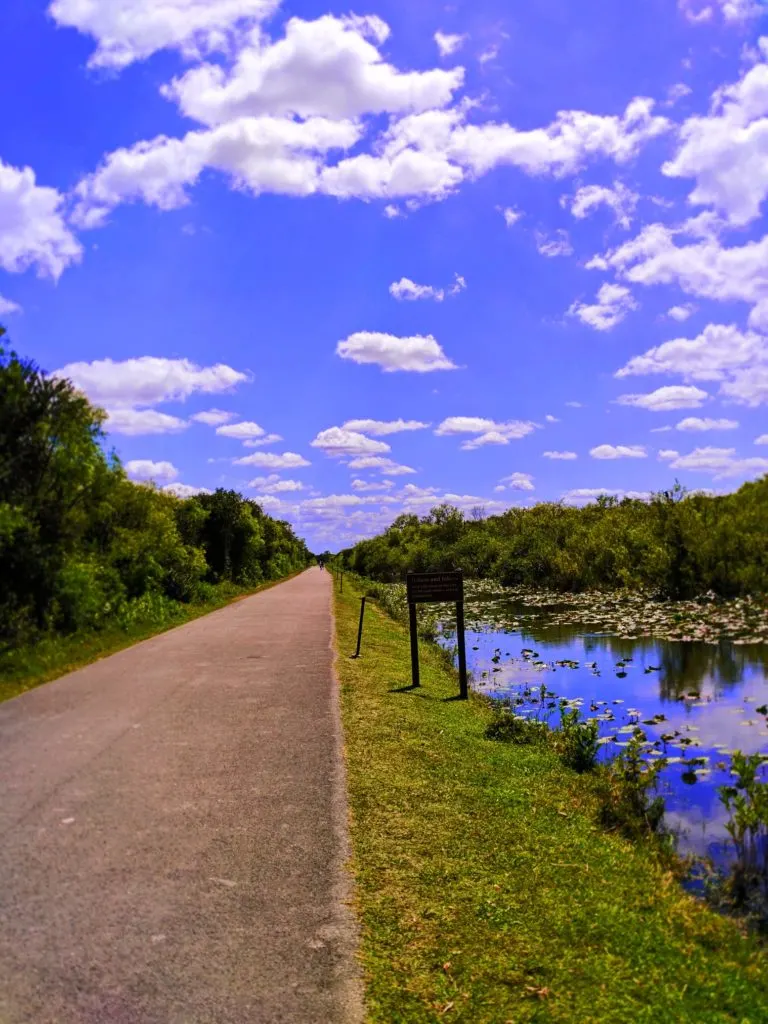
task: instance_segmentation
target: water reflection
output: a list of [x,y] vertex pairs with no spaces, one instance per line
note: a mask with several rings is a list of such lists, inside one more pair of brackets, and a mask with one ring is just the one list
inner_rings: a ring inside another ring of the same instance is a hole
[[[768,703],[768,645],[731,642],[666,641],[640,637],[631,639],[590,631],[590,627],[551,621],[557,607],[533,610],[518,603],[493,601],[468,606],[467,653],[473,687],[493,695],[512,697],[527,687],[543,685],[567,699],[582,698],[585,716],[611,718],[600,722],[601,737],[615,737],[601,748],[609,758],[631,737],[631,724],[639,722],[656,752],[671,759],[661,778],[667,805],[667,823],[680,832],[680,851],[709,855],[721,865],[727,858],[726,816],[718,798],[718,787],[730,782],[730,753],[738,748],[746,753],[768,753],[768,717],[756,709]],[[455,643],[455,623],[448,617],[441,624],[443,644],[451,648]]]

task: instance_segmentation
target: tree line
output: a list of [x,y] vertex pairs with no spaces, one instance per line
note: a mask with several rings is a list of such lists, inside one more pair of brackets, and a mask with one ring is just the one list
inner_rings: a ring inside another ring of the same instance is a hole
[[568,591],[617,588],[643,588],[669,598],[692,598],[711,591],[723,597],[768,594],[768,480],[767,476],[725,496],[688,493],[680,486],[655,494],[647,501],[604,496],[582,508],[544,502],[529,508],[512,508],[502,514],[485,517],[479,509],[468,518],[457,508],[443,504],[422,517],[412,514],[401,515],[384,533],[342,552],[338,560],[345,568],[381,582],[402,581],[408,571],[445,571],[456,568],[471,577],[498,579],[506,585],[530,585]]
[[307,566],[313,557],[288,523],[267,516],[258,504],[229,489],[182,499],[152,486],[130,482],[117,456],[105,450],[104,412],[91,404],[70,382],[47,375],[33,363],[0,346],[0,649],[25,644],[47,634],[69,634],[152,616],[167,606],[211,601],[222,587],[250,588]]

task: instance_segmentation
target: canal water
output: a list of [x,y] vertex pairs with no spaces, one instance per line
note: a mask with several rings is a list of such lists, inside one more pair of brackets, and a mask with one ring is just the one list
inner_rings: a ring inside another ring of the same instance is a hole
[[[491,696],[516,699],[544,686],[561,698],[581,701],[582,716],[600,720],[601,759],[617,755],[639,725],[647,739],[647,758],[665,756],[670,762],[660,775],[660,792],[666,800],[666,825],[678,835],[678,851],[711,857],[716,865],[725,866],[731,857],[725,827],[727,816],[718,796],[718,787],[731,783],[730,756],[733,751],[768,754],[768,644],[725,641],[714,643],[621,637],[574,623],[562,624],[558,605],[536,608],[518,602],[499,600],[468,603],[466,639],[468,664],[473,688]],[[439,622],[440,642],[450,648],[455,646],[455,623],[448,618]],[[559,711],[555,709],[551,724],[557,725]]]

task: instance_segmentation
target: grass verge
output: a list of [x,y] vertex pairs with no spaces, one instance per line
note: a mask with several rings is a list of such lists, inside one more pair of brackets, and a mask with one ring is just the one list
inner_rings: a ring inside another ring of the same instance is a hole
[[597,809],[588,785],[544,746],[517,746],[489,741],[482,735],[491,713],[478,697],[466,703],[447,700],[457,692],[456,679],[436,647],[421,644],[422,688],[411,691],[407,630],[369,603],[361,658],[353,661],[360,596],[347,580],[342,595],[336,589],[336,630],[351,812],[351,829],[369,1022],[414,1024],[444,1020],[480,1024],[550,1022],[573,1024],[645,1024],[757,1024],[768,1019],[768,954],[755,940],[744,935],[738,926],[687,895],[648,847],[605,832],[596,823]]
[[0,703],[22,693],[140,642],[196,619],[296,576],[298,572],[278,580],[269,581],[253,589],[243,589],[230,585],[221,585],[214,599],[204,603],[184,605],[180,603],[171,615],[160,621],[144,620],[133,623],[129,627],[107,626],[101,630],[64,636],[46,636],[34,644],[13,649],[0,654]]

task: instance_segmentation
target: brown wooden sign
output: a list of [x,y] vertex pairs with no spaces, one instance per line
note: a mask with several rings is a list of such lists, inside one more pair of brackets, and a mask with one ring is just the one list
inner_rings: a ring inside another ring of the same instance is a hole
[[459,669],[460,699],[468,699],[468,681],[466,663],[463,573],[459,571],[437,573],[407,573],[407,595],[409,610],[412,676],[412,686],[419,687],[420,681],[416,607],[418,603],[432,603],[451,602],[456,604],[457,633]]
[[437,573],[407,573],[407,598],[409,603],[421,603],[456,602],[463,601],[463,573],[457,571]]

